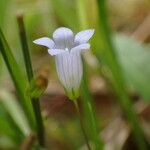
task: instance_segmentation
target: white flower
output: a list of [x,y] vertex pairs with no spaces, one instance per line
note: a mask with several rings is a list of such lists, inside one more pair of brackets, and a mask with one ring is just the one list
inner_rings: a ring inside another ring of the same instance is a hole
[[90,44],[86,42],[92,37],[93,33],[94,35],[94,30],[85,30],[80,32],[75,35],[73,33],[70,29],[63,27],[56,29],[54,33],[53,34],[53,40],[47,37],[45,37],[32,41],[36,44],[41,45],[48,47],[48,52],[50,55],[55,56],[56,66],[58,77],[60,81],[64,87],[70,99],[74,100],[75,99],[79,96],[79,89],[82,76],[83,72],[83,69],[81,57],[81,52],[86,50],[90,48]]

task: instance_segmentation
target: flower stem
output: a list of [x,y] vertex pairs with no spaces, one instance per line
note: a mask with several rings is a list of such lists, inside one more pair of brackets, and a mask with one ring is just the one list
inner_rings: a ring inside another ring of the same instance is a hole
[[44,131],[44,127],[42,118],[41,113],[40,107],[39,100],[38,98],[32,98],[32,103],[36,119],[37,125],[36,123],[37,127],[37,135],[40,146],[44,147],[45,146]]
[[79,118],[80,122],[80,124],[84,137],[88,150],[92,150],[91,149],[88,139],[86,132],[84,128],[82,117],[80,111],[79,106],[77,100],[74,100],[74,104]]
[[104,145],[102,140],[99,134],[100,130],[99,132],[98,127],[96,116],[95,109],[93,103],[94,100],[93,99],[91,94],[87,83],[88,83],[88,77],[86,64],[84,60],[85,59],[81,59],[83,60],[83,70],[84,70],[82,83],[81,90],[81,100],[83,101],[81,101],[83,108],[84,116],[84,120],[86,127],[87,130],[91,141],[92,141],[94,149],[95,150],[103,150]]
[[94,134],[95,134],[94,138],[95,150],[99,150],[103,149],[103,144],[101,140],[100,142],[100,138],[98,133],[97,128],[95,117],[91,103],[88,101],[87,103],[88,107],[87,105],[88,108],[87,109],[89,110],[90,114],[91,124],[93,128]]
[[[18,24],[19,28],[20,36],[22,48],[24,59],[26,70],[27,76],[30,84],[33,79],[34,78],[32,66],[30,57],[29,48],[27,43],[27,39],[24,25],[23,19],[23,15],[21,14],[20,13],[17,17]],[[33,110],[34,110],[35,118],[36,121],[37,135],[40,147],[44,147],[44,128],[41,112],[39,100],[39,98],[31,98]]]

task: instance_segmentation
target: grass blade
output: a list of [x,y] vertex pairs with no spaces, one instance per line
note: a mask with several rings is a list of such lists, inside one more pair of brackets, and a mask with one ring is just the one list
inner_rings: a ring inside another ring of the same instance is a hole
[[140,150],[145,150],[147,149],[145,141],[143,132],[141,128],[140,123],[133,109],[132,103],[128,96],[127,92],[126,91],[121,69],[119,64],[118,63],[117,58],[115,54],[114,48],[111,40],[110,31],[108,26],[107,19],[105,4],[105,0],[97,0],[98,5],[99,17],[99,43],[99,48],[97,49],[102,50],[96,52],[98,60],[99,60],[101,64],[101,59],[103,62],[107,67],[111,73],[111,80],[114,91],[115,91],[118,98],[120,104],[129,122],[134,134],[135,139]]
[[14,121],[18,126],[24,135],[26,136],[30,134],[31,130],[26,117],[22,109],[17,101],[13,95],[1,89],[0,92],[0,101]]
[[33,111],[30,98],[29,97],[26,93],[26,90],[28,86],[28,84],[26,80],[17,63],[14,57],[2,32],[0,28],[0,49],[4,60],[11,76],[17,91],[21,101],[20,102],[30,122],[30,125],[33,126],[34,126],[34,122]]
[[103,148],[103,143],[100,138],[99,134],[98,129],[96,118],[96,116],[92,102],[93,102],[93,100],[88,87],[87,82],[86,66],[84,62],[84,71],[83,80],[81,88],[81,102],[83,106],[84,118],[84,120],[87,132],[88,132],[89,137],[91,140],[93,144],[94,149],[97,150],[102,150]]

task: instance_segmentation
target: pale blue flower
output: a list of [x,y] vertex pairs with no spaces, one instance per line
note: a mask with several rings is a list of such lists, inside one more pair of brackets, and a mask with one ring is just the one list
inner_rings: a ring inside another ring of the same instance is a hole
[[45,37],[32,41],[36,44],[41,45],[48,47],[48,53],[53,56],[55,56],[56,66],[58,77],[60,81],[64,87],[69,98],[73,100],[77,98],[79,95],[79,88],[83,73],[83,69],[81,56],[81,52],[86,50],[90,48],[90,44],[88,43],[87,43],[94,33],[94,30],[90,29],[88,30],[84,30],[80,32],[75,35],[74,34],[70,29],[63,27],[56,29],[54,33],[53,34],[53,40],[47,37]]

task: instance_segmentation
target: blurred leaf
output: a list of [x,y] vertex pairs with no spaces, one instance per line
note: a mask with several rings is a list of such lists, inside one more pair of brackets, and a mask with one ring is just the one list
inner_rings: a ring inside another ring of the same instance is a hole
[[77,21],[78,22],[76,13],[75,9],[74,5],[75,7],[75,1],[71,0],[73,1],[65,0],[50,0],[51,4],[52,2],[52,6],[54,10],[54,11],[59,18],[57,19],[61,19],[60,20],[63,24],[64,25],[69,27],[73,29],[73,30],[78,29],[78,25]]
[[3,109],[1,105],[0,108],[0,135],[4,134],[9,136],[13,136],[14,135],[13,131],[11,127],[11,125],[9,121],[7,119],[8,116],[6,114],[4,110],[4,107]]
[[98,47],[101,52],[97,52],[97,57],[100,63],[101,63],[101,59],[103,59],[103,65],[105,65],[107,70],[108,70],[105,75],[106,77],[108,73],[109,75],[109,81],[111,81],[111,84],[114,91],[118,99],[117,99],[121,106],[125,114],[132,129],[135,140],[139,150],[146,150],[147,148],[147,146],[142,128],[137,116],[133,109],[133,105],[128,95],[124,78],[122,73],[122,69],[118,60],[118,58],[116,54],[116,51],[113,44],[111,33],[109,26],[107,14],[106,4],[106,0],[97,0],[98,7],[99,21],[99,43]]
[[[47,33],[45,27],[43,19],[43,17],[45,14],[44,15],[40,13],[38,9],[34,10],[35,15],[34,13],[34,15],[29,13],[30,14],[25,15],[24,20],[26,31],[29,43],[29,47],[31,47],[31,49],[34,48],[36,47],[33,47],[34,45],[32,41],[38,37],[39,36],[43,36]],[[49,31],[48,32],[49,34]]]
[[149,48],[139,43],[133,39],[126,36],[120,35],[116,35],[114,38],[114,42],[116,47],[116,51],[119,57],[118,58],[122,66],[124,73],[124,75],[126,79],[128,84],[132,86],[144,99],[149,100],[150,98],[150,85],[149,87],[150,79],[150,57],[150,53]]
[[78,17],[79,22],[80,26],[80,29],[84,29],[88,27],[88,23],[86,9],[86,0],[76,0],[76,4]]
[[4,137],[3,136],[8,138],[16,145],[20,143],[23,137],[22,134],[19,129],[14,122],[10,116],[6,111],[2,105],[0,105],[0,138]]
[[8,112],[10,116],[11,116],[14,121],[18,126],[24,135],[26,136],[30,134],[31,130],[28,123],[27,119],[22,109],[19,104],[16,100],[14,96],[11,94],[1,89],[0,92],[0,101]]
[[9,3],[9,0],[0,0],[0,26],[3,26],[4,24],[5,16],[7,15],[5,15],[7,7]]

